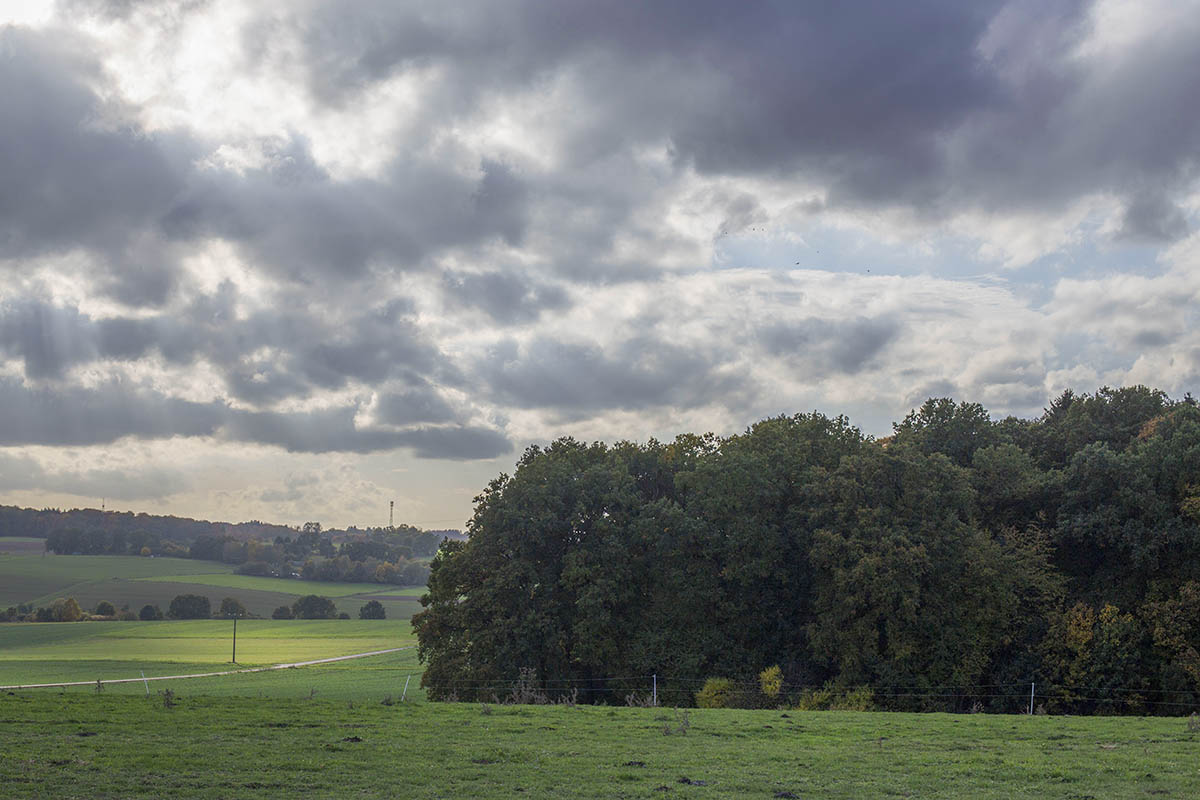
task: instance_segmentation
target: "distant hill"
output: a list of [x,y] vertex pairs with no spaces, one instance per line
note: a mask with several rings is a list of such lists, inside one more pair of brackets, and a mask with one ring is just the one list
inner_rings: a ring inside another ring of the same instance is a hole
[[[236,523],[207,521],[181,517],[128,512],[107,511],[91,508],[66,510],[54,509],[34,509],[0,505],[0,537],[27,537],[46,538],[51,534],[61,530],[98,531],[130,534],[143,533],[157,539],[173,541],[184,545],[192,543],[200,536],[229,537],[243,541],[254,540],[272,541],[277,537],[291,537],[296,535],[298,528],[254,520]],[[466,538],[459,530],[444,530],[432,532],[453,539]]]

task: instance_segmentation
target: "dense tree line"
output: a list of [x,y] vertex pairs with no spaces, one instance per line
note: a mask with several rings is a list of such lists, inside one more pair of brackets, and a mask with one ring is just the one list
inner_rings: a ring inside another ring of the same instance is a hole
[[301,577],[308,580],[351,582],[372,582],[397,585],[424,585],[429,573],[427,559],[434,555],[443,540],[456,531],[428,531],[408,525],[386,528],[323,531],[318,523],[305,523],[301,530],[275,536],[273,540],[240,537],[221,532],[201,532],[186,546],[141,529],[127,531],[121,528],[60,528],[45,534],[46,550],[60,555],[161,555],[215,561],[237,565],[239,574],[281,577]]
[[[104,511],[97,509],[31,509],[0,505],[0,536],[19,536],[45,538],[58,531],[73,530],[95,536],[101,533],[113,534],[122,533],[128,538],[139,537],[155,542],[170,543],[185,550],[187,545],[200,535],[220,535],[241,538],[268,538],[293,532],[285,526],[253,521],[233,524],[142,513]],[[111,554],[115,551],[110,541],[92,554]],[[61,551],[64,555],[75,551]]]
[[1039,683],[1049,710],[1173,713],[1200,700],[1200,410],[1190,396],[1174,402],[1161,392],[1139,386],[1078,395],[1066,391],[1037,419],[994,419],[978,404],[931,398],[880,441],[865,436],[846,420],[814,413],[768,419],[733,437],[684,435],[669,443],[586,444],[567,438],[525,451],[513,475],[500,475],[479,495],[466,542],[447,541],[433,562],[425,610],[414,618],[431,697],[464,696],[475,686],[495,685],[532,668],[543,684],[593,688],[585,697],[619,702],[633,688],[612,677],[658,674],[696,682],[716,675],[747,682],[777,664],[786,687],[874,687],[879,705],[942,709],[981,695],[971,687]]

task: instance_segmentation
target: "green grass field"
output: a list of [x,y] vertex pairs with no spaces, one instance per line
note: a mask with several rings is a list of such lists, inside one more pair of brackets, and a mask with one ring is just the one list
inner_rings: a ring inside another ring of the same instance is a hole
[[1200,737],[1179,718],[1072,718],[972,715],[692,710],[685,716],[668,709],[585,707],[515,707],[454,704],[361,702],[200,697],[180,687],[176,705],[167,709],[160,697],[25,692],[0,696],[0,736],[5,752],[0,762],[0,797],[80,797],[273,798],[278,797],[463,798],[654,798],[658,797],[831,798],[1191,798],[1200,792]]
[[254,615],[269,616],[276,607],[292,604],[304,594],[319,594],[333,598],[339,609],[356,617],[360,607],[372,599],[380,600],[390,618],[407,619],[420,610],[419,599],[424,587],[399,587],[370,583],[335,583],[235,575],[232,566],[213,562],[173,558],[147,558],[132,556],[62,556],[26,553],[0,556],[0,607],[29,603],[46,606],[59,597],[73,597],[87,610],[104,600],[118,607],[127,606],[135,611],[148,603],[166,610],[173,596],[188,593],[208,596],[215,609],[223,597],[234,596]]
[[[189,621],[137,622],[25,623],[0,624],[0,685],[137,678],[143,673],[148,677],[229,670],[232,653],[232,622],[221,620]],[[311,660],[415,645],[408,620],[295,620],[291,621],[243,620],[238,623],[238,666],[251,667]],[[220,678],[203,679],[223,693],[232,685],[256,684],[255,693],[270,685],[291,685],[284,679],[251,681],[251,676],[237,676],[241,682],[222,683]],[[392,670],[414,671],[415,651],[412,658],[384,660],[383,665]]]

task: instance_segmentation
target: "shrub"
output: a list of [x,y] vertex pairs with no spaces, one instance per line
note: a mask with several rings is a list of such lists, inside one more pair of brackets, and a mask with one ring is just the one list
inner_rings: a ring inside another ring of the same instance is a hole
[[375,600],[371,600],[360,608],[359,615],[359,619],[385,619],[386,615],[385,609],[379,601]]
[[873,691],[868,687],[861,687],[854,689],[838,689],[826,684],[822,689],[803,692],[796,705],[797,710],[868,711],[874,709]]
[[72,597],[64,599],[57,599],[51,604],[51,609],[54,621],[67,622],[79,621],[83,616],[83,612],[77,601]]
[[231,597],[224,597],[217,615],[223,617],[244,617],[248,615],[247,609],[235,598]]
[[725,678],[709,678],[705,682],[701,690],[695,694],[696,705],[701,708],[730,708],[735,707],[735,690],[732,680]]
[[301,598],[293,604],[292,609],[294,616],[301,619],[333,619],[337,617],[337,610],[333,601],[327,597],[315,595],[308,595]]
[[117,612],[115,607],[110,601],[100,601],[95,608],[95,614],[99,616],[104,616],[108,617],[115,616]]
[[343,620],[347,620],[351,619],[349,612],[342,612],[337,615],[337,618]]
[[777,701],[781,693],[783,684],[782,671],[778,665],[774,665],[763,670],[759,675],[759,683],[762,694],[770,701]]
[[208,597],[192,594],[177,595],[171,602],[167,614],[173,619],[202,619],[211,617],[211,603]]
[[294,619],[295,616],[291,608],[287,606],[279,606],[272,613],[272,619],[281,620],[285,620]]
[[160,608],[156,605],[147,604],[142,607],[138,614],[138,618],[143,621],[163,620],[163,614]]

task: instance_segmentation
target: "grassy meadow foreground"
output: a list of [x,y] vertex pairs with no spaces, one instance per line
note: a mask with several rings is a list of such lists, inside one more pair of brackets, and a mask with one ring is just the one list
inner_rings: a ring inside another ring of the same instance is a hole
[[[410,649],[364,659],[274,672],[189,679],[171,688],[192,693],[286,696],[309,696],[314,688],[322,697],[361,697],[366,693],[399,692],[395,682],[417,671],[414,641],[408,620],[243,620],[238,624],[237,665],[232,665],[232,624],[224,619],[147,622],[12,623],[0,626],[0,686],[55,682],[111,680],[213,672],[335,657],[405,647]],[[141,682],[105,686],[105,692],[145,693],[146,688]],[[150,691],[165,689],[164,682],[154,682]],[[89,687],[74,687],[74,691],[93,690]],[[355,680],[345,680],[352,671]]]
[[586,707],[545,707],[307,700],[197,697],[181,686],[175,706],[165,708],[162,698],[32,692],[0,695],[0,739],[6,746],[0,765],[0,797],[351,797],[789,797],[1056,798],[1195,797],[1200,790],[1200,736],[1179,719],[698,710]]

